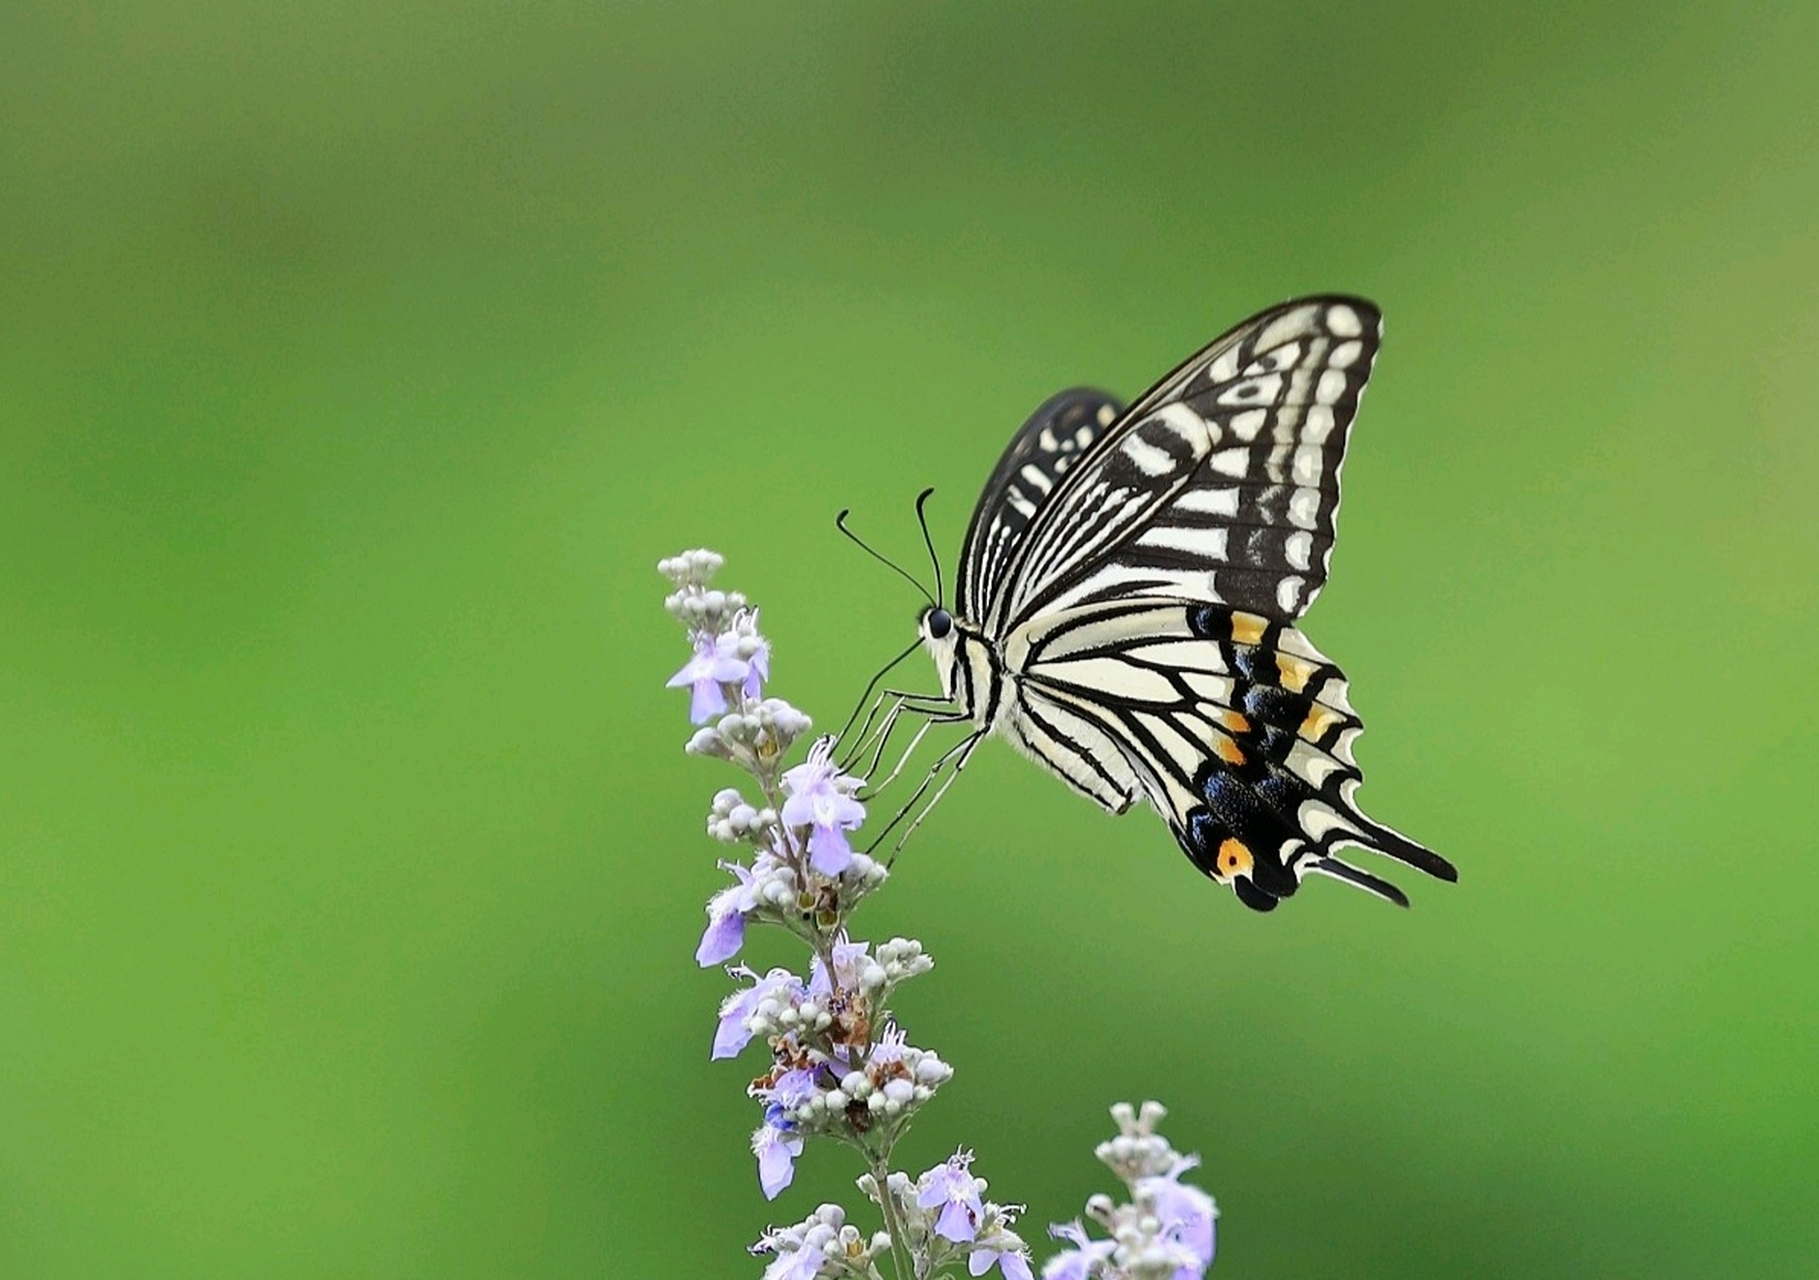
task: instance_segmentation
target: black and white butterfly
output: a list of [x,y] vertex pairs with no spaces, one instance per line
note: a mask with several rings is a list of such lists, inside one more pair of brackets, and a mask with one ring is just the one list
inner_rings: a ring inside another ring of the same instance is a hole
[[1256,910],[1271,910],[1314,871],[1407,906],[1398,887],[1337,857],[1348,846],[1383,854],[1447,881],[1458,874],[1447,860],[1359,812],[1353,744],[1362,730],[1341,672],[1294,625],[1327,580],[1346,439],[1379,345],[1380,312],[1362,298],[1321,296],[1292,300],[1251,317],[1203,348],[1127,408],[1100,391],[1071,389],[1046,400],[1013,437],[983,489],[966,534],[951,611],[938,599],[920,614],[919,633],[939,672],[941,703],[896,702],[937,722],[971,722],[974,731],[931,770],[951,766],[950,784],[984,736],[1002,736],[1084,796],[1115,813],[1148,798],[1194,865]]

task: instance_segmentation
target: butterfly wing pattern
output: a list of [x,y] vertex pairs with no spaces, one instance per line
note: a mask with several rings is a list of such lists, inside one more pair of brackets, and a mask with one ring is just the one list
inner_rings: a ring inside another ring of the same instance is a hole
[[1325,874],[1407,906],[1397,887],[1335,856],[1343,846],[1363,847],[1450,881],[1457,873],[1445,859],[1361,814],[1354,798],[1362,779],[1352,751],[1362,726],[1347,697],[1346,678],[1294,625],[1327,580],[1346,439],[1376,353],[1381,314],[1363,299],[1330,295],[1291,301],[1246,320],[1193,356],[1122,413],[1104,393],[1071,390],[1046,401],[1011,441],[980,498],[964,545],[957,605],[991,647],[1007,688],[990,725],[1076,790],[1116,813],[1147,796],[1194,864],[1256,910],[1270,910],[1310,873]]
[[1117,419],[1124,408],[1114,397],[1089,389],[1074,389],[1052,396],[1039,407],[1013,437],[981,492],[968,528],[956,582],[956,597],[963,617],[983,618],[989,602],[996,596],[1016,550],[1035,515],[1070,469]]

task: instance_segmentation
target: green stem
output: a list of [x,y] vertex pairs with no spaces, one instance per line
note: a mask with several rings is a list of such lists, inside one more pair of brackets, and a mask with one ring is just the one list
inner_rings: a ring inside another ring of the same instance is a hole
[[871,1159],[871,1173],[879,1191],[879,1201],[885,1222],[885,1228],[891,1239],[894,1265],[898,1280],[918,1280],[902,1219],[888,1183],[890,1173],[888,1155],[873,1155]]

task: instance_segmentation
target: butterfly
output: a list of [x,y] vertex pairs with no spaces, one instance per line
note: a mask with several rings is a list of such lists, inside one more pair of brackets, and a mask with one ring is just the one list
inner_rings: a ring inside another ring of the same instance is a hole
[[970,723],[974,732],[936,762],[922,788],[950,764],[939,798],[986,736],[999,735],[1083,796],[1116,814],[1147,798],[1194,866],[1258,911],[1270,911],[1312,872],[1334,878],[1403,906],[1409,901],[1397,886],[1337,856],[1348,846],[1387,856],[1447,882],[1458,877],[1448,860],[1359,812],[1354,744],[1362,729],[1343,674],[1295,625],[1327,581],[1346,440],[1380,343],[1381,312],[1362,298],[1333,295],[1292,299],[1246,319],[1181,364],[1127,408],[1099,390],[1069,389],[1046,400],[1012,438],[982,490],[964,540],[951,611],[937,593],[918,616],[919,643],[932,656],[943,694],[937,702],[900,694],[894,711],[919,711],[932,723]]

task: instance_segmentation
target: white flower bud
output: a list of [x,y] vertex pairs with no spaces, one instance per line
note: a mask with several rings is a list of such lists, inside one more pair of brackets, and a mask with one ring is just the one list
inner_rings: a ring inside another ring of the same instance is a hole
[[720,758],[727,758],[730,754],[727,743],[716,727],[704,727],[695,731],[684,747],[688,754]]
[[831,1112],[841,1112],[845,1110],[849,1100],[847,1096],[842,1090],[836,1089],[827,1092],[820,1100],[824,1101],[827,1110]]
[[884,1084],[882,1091],[886,1098],[891,1102],[901,1105],[914,1099],[914,1086],[910,1081],[899,1078],[891,1080]]

